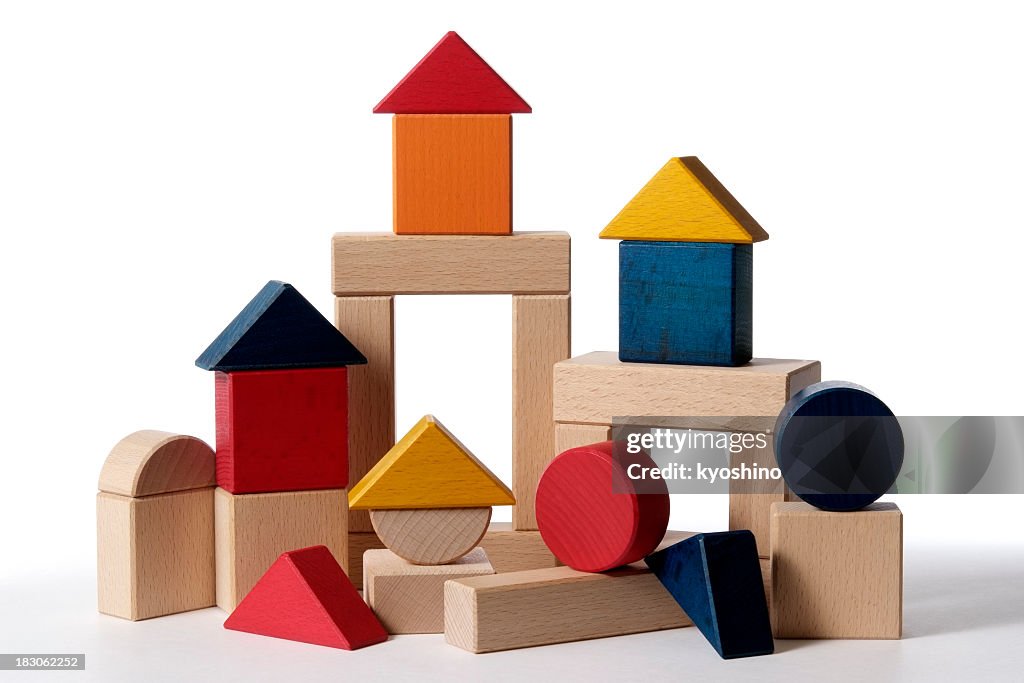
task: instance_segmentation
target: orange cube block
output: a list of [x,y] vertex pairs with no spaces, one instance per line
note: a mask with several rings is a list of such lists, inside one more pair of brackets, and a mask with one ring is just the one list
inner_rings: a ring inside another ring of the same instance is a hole
[[511,212],[512,186],[511,165],[512,115],[438,115],[398,114],[393,117],[393,164],[394,232],[400,234],[510,234],[512,230]]

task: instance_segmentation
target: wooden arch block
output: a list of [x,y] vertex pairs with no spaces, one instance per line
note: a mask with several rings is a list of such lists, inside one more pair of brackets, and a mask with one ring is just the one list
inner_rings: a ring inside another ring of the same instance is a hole
[[99,479],[99,491],[133,497],[138,497],[215,486],[215,460],[213,450],[204,442],[194,437],[155,430],[141,430],[128,435],[116,444],[104,462]]
[[386,641],[388,634],[363,600],[329,549],[324,546],[315,546],[284,553],[267,571],[224,623],[224,628],[273,637],[349,650],[353,650]]
[[[569,567],[586,572],[600,572],[637,561],[652,551],[664,537],[669,517],[669,495],[664,481],[647,482],[656,493],[638,493],[616,456],[614,442],[609,441],[568,450],[554,459],[542,475],[537,489],[536,504],[538,526],[542,537],[555,556]],[[656,466],[646,454],[630,456],[648,468]]]

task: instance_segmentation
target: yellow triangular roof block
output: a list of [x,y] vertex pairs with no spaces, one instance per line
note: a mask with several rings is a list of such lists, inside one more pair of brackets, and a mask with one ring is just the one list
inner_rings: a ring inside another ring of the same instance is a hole
[[438,421],[432,415],[426,415],[349,491],[349,509],[402,509],[484,507],[495,505],[510,505],[516,503],[512,492]]
[[697,157],[671,158],[658,172],[600,233],[601,238],[644,241],[677,241],[700,242],[749,243],[767,240],[769,236]]

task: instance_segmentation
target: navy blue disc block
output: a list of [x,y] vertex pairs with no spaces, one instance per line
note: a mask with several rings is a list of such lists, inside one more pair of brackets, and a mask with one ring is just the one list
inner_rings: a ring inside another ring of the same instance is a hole
[[891,489],[902,467],[904,456],[904,440],[901,426],[891,410],[877,397],[865,388],[849,382],[829,381],[813,385],[797,393],[785,406],[776,423],[775,450],[777,461],[786,484],[801,499],[821,509],[831,511],[854,511],[866,507]]
[[775,650],[755,538],[749,530],[739,530],[695,535],[645,558],[646,563],[721,657],[726,659],[771,654]]
[[723,366],[738,366],[749,362],[752,356],[752,244],[622,241],[619,248],[620,271],[619,290],[619,357],[620,361]]

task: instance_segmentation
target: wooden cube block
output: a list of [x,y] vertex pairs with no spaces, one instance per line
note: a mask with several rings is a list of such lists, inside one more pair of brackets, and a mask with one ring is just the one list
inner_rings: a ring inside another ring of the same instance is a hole
[[772,596],[771,603],[773,630],[776,638],[827,639],[900,639],[902,630],[902,514],[894,503],[877,503],[857,512],[825,512],[802,502],[772,504],[771,540]]
[[400,114],[393,117],[393,173],[394,233],[399,234],[509,234],[512,228],[512,177],[511,173],[512,117],[507,114]]
[[620,243],[619,310],[619,357],[622,361],[724,366],[740,366],[752,358],[752,244],[624,241]]
[[136,498],[103,492],[97,494],[98,546],[98,606],[100,612],[132,620],[138,620],[213,606],[215,602],[213,506],[214,500],[213,487]]
[[363,596],[390,634],[439,633],[444,632],[444,585],[447,580],[494,574],[485,550],[477,548],[453,563],[444,565],[413,565],[388,550],[369,550],[364,554],[363,577]]
[[348,564],[347,492],[342,489],[236,495],[218,487],[215,498],[216,562],[216,605],[231,612],[282,553],[315,545],[326,545],[343,568]]

